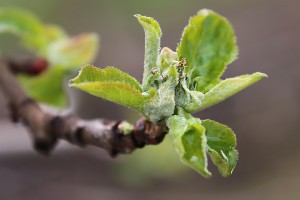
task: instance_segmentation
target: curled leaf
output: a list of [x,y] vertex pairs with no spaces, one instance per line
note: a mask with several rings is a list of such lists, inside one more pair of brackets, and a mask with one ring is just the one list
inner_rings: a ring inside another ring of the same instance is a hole
[[181,158],[182,158],[183,162],[201,174],[206,177],[210,177],[211,173],[207,170],[207,164],[206,147],[206,143],[205,128],[199,124],[194,124],[189,126],[182,136],[181,141],[181,143],[184,149],[184,152]]
[[210,177],[211,173],[207,169],[206,143],[207,142],[205,134],[205,128],[199,123],[194,123],[199,120],[192,119],[188,119],[188,120],[183,117],[178,116],[174,115],[168,119],[167,124],[169,128],[169,131],[173,139],[174,146],[182,162],[188,166],[192,168],[202,175],[206,177]]
[[[159,25],[157,21],[150,17],[142,16],[137,14],[135,16],[143,27],[145,32],[145,50],[144,67],[143,82],[143,86],[142,84],[143,91],[147,91],[151,87],[149,82],[147,80],[149,76],[150,74],[151,76],[151,69],[155,67],[157,67],[157,62],[159,54],[160,44],[161,30]],[[160,70],[158,67],[158,72],[160,72]]]
[[207,138],[208,152],[213,162],[218,168],[222,176],[228,176],[232,174],[232,172],[236,165],[238,157],[238,153],[236,149],[235,150],[236,144],[236,138],[234,132],[230,128],[223,124],[210,120],[203,120],[202,123],[206,130],[205,134]]

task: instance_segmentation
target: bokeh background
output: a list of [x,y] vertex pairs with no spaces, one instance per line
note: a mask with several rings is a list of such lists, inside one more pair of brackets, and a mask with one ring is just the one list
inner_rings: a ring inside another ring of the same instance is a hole
[[[228,125],[236,132],[240,159],[233,175],[223,179],[211,163],[209,168],[213,173],[212,179],[206,179],[179,163],[168,139],[163,145],[147,147],[130,155],[120,156],[116,159],[112,159],[101,149],[90,147],[83,149],[61,142],[51,156],[46,158],[39,155],[33,150],[26,130],[20,125],[11,124],[7,117],[8,113],[4,97],[0,95],[0,200],[63,199],[146,199],[238,199],[289,199],[294,200],[300,199],[300,133],[299,79],[300,39],[300,0],[294,0],[179,0],[154,0],[150,1],[138,0],[72,0],[68,1],[54,0],[0,0],[0,7],[12,6],[26,9],[33,12],[45,22],[57,24],[63,27],[71,34],[94,31],[101,35],[101,49],[95,62],[96,66],[114,66],[133,75],[141,82],[144,50],[144,32],[133,16],[137,13],[153,17],[159,21],[163,31],[162,46],[167,46],[175,50],[183,29],[187,23],[190,16],[195,14],[199,9],[206,8],[214,10],[227,17],[235,27],[240,52],[239,59],[230,65],[224,77],[229,77],[259,71],[267,73],[269,77],[222,103],[199,114],[200,118],[210,118]],[[103,117],[113,119],[127,119],[132,122],[140,117],[132,111],[75,90],[69,90],[72,100],[72,107],[77,114],[85,118]],[[2,36],[0,42],[2,55],[19,58],[27,55],[18,47],[14,37]]]

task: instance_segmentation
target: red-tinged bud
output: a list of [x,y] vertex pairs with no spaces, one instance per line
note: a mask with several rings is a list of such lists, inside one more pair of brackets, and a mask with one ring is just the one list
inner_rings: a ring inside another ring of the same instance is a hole
[[39,58],[35,59],[29,62],[27,66],[27,69],[24,70],[28,72],[26,73],[28,73],[32,75],[38,75],[45,71],[47,69],[48,65],[48,63],[46,59],[42,58]]
[[17,74],[20,73],[26,74],[34,76],[38,75],[47,70],[48,64],[47,60],[43,58],[34,58],[36,59],[31,59],[20,61],[11,61],[13,60],[8,61],[11,71]]

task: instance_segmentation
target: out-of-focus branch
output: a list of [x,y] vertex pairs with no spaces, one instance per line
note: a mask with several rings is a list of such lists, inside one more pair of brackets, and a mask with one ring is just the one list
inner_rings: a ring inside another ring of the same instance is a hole
[[[125,131],[124,127],[129,125],[126,121],[116,121],[104,119],[85,120],[79,118],[74,115],[58,115],[44,111],[37,103],[28,97],[19,84],[15,76],[16,73],[24,72],[28,73],[35,74],[37,68],[40,70],[39,73],[46,68],[43,62],[30,62],[23,66],[21,63],[7,62],[0,60],[0,88],[8,101],[12,112],[12,118],[14,122],[21,122],[28,128],[33,140],[34,148],[39,152],[46,155],[50,153],[59,139],[65,140],[73,144],[83,147],[89,145],[97,146],[103,148],[112,156],[122,153],[129,153],[137,148],[141,148],[148,144],[157,144],[161,142],[167,132],[165,125],[161,124],[153,124],[143,118],[137,121],[133,129],[129,131]],[[32,70],[31,67],[38,67]]]

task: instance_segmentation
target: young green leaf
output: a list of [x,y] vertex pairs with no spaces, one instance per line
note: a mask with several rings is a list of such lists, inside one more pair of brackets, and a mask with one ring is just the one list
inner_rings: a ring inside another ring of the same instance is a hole
[[46,44],[46,41],[44,36],[43,35],[43,26],[40,21],[28,12],[18,9],[6,8],[4,9],[0,9],[0,33],[11,33],[16,35],[22,38],[23,40],[22,42],[27,44],[32,49],[39,51],[44,48],[45,48]]
[[201,174],[206,177],[210,177],[211,173],[207,170],[207,165],[206,146],[206,142],[205,129],[202,125],[198,124],[193,124],[192,126],[191,124],[183,134],[181,138],[181,145],[183,146],[184,152],[184,153],[181,158],[182,158],[183,162]]
[[142,89],[138,82],[134,78],[127,74],[117,69],[112,67],[108,67],[104,69],[97,68],[90,65],[85,65],[81,70],[78,76],[70,81],[69,86],[77,88],[85,91],[91,94],[111,101],[134,109],[142,112],[144,109],[144,102],[150,98],[150,95],[145,95],[141,93]]
[[144,66],[143,83],[142,85],[143,91],[147,91],[151,87],[148,82],[147,80],[149,76],[150,74],[151,76],[151,69],[156,67],[159,71],[160,73],[160,68],[157,68],[157,63],[159,54],[160,44],[160,38],[162,34],[161,31],[160,27],[157,21],[150,17],[143,16],[139,15],[135,15],[136,16],[139,22],[143,27],[145,32],[145,51]]
[[158,68],[160,68],[162,72],[169,68],[170,66],[174,65],[174,63],[178,60],[178,56],[177,53],[166,47],[163,47],[161,51],[159,57]]
[[197,90],[203,92],[201,93],[206,93],[217,84],[221,81],[220,79],[214,80],[214,81],[208,78],[204,77],[197,77],[193,79],[191,86],[192,90]]
[[236,149],[235,150],[236,144],[236,138],[234,133],[230,128],[225,125],[216,122],[211,120],[203,120],[202,123],[206,130],[207,144],[209,148],[208,149],[208,153],[210,156],[213,162],[218,168],[220,172],[221,175],[226,177],[232,174],[232,172],[236,165],[238,157],[238,153]]
[[249,75],[244,75],[232,78],[229,78],[222,81],[215,86],[206,93],[204,99],[203,103],[193,110],[191,110],[191,112],[195,112],[200,111],[218,103],[239,92],[249,86],[260,80],[265,77],[267,77],[267,75],[262,73],[256,72],[256,73]]
[[40,75],[35,77],[31,76],[27,76],[23,75],[19,76],[19,79],[23,88],[27,93],[30,97],[40,102],[46,103],[46,104],[58,107],[63,107],[67,106],[68,102],[67,94],[66,93],[64,89],[64,85],[62,84],[64,81],[64,77],[65,71],[62,67],[56,66],[51,68],[50,68],[46,71]]
[[[91,62],[94,58],[96,54],[98,47],[99,39],[97,35],[93,33],[87,34],[82,34],[76,37],[70,38],[58,27],[51,25],[50,27],[49,25],[44,27],[44,32],[48,42],[48,47],[44,50],[43,54],[47,59],[50,65],[51,70],[49,70],[43,73],[42,77],[51,77],[50,71],[53,74],[58,74],[62,77],[53,76],[50,78],[45,78],[42,85],[37,83],[42,79],[39,77],[32,77],[29,79],[23,79],[22,83],[29,85],[36,83],[34,87],[27,87],[25,88],[28,93],[33,95],[31,97],[44,103],[50,104],[51,106],[66,107],[68,102],[67,97],[63,88],[64,82],[64,75],[72,70],[77,69],[82,65],[86,63]],[[46,91],[50,91],[51,89],[53,96],[49,98]],[[27,81],[29,83],[24,83]]]
[[198,12],[198,14],[190,19],[189,24],[184,30],[180,44],[178,46],[177,51],[179,59],[186,58],[187,64],[186,72],[187,72],[191,85],[193,80],[193,79],[200,76],[205,78],[198,86],[197,91],[205,92],[203,89],[206,85],[219,79],[225,70],[226,66],[236,59],[238,51],[236,45],[236,41],[233,29],[229,22],[225,18],[210,10],[205,9]]
[[87,33],[72,38],[68,38],[56,41],[50,44],[47,53],[47,57],[51,64],[56,65],[58,64],[63,66],[66,68],[72,68],[80,66],[89,62],[94,59],[98,48],[99,38],[97,34],[91,33],[87,34]]
[[195,170],[202,175],[206,177],[210,177],[211,173],[207,169],[206,143],[207,142],[205,134],[205,128],[199,123],[194,123],[195,121],[194,119],[190,119],[186,120],[185,118],[174,115],[168,119],[167,124],[169,128],[169,132],[173,139],[174,146],[177,152],[180,157],[182,162]]

